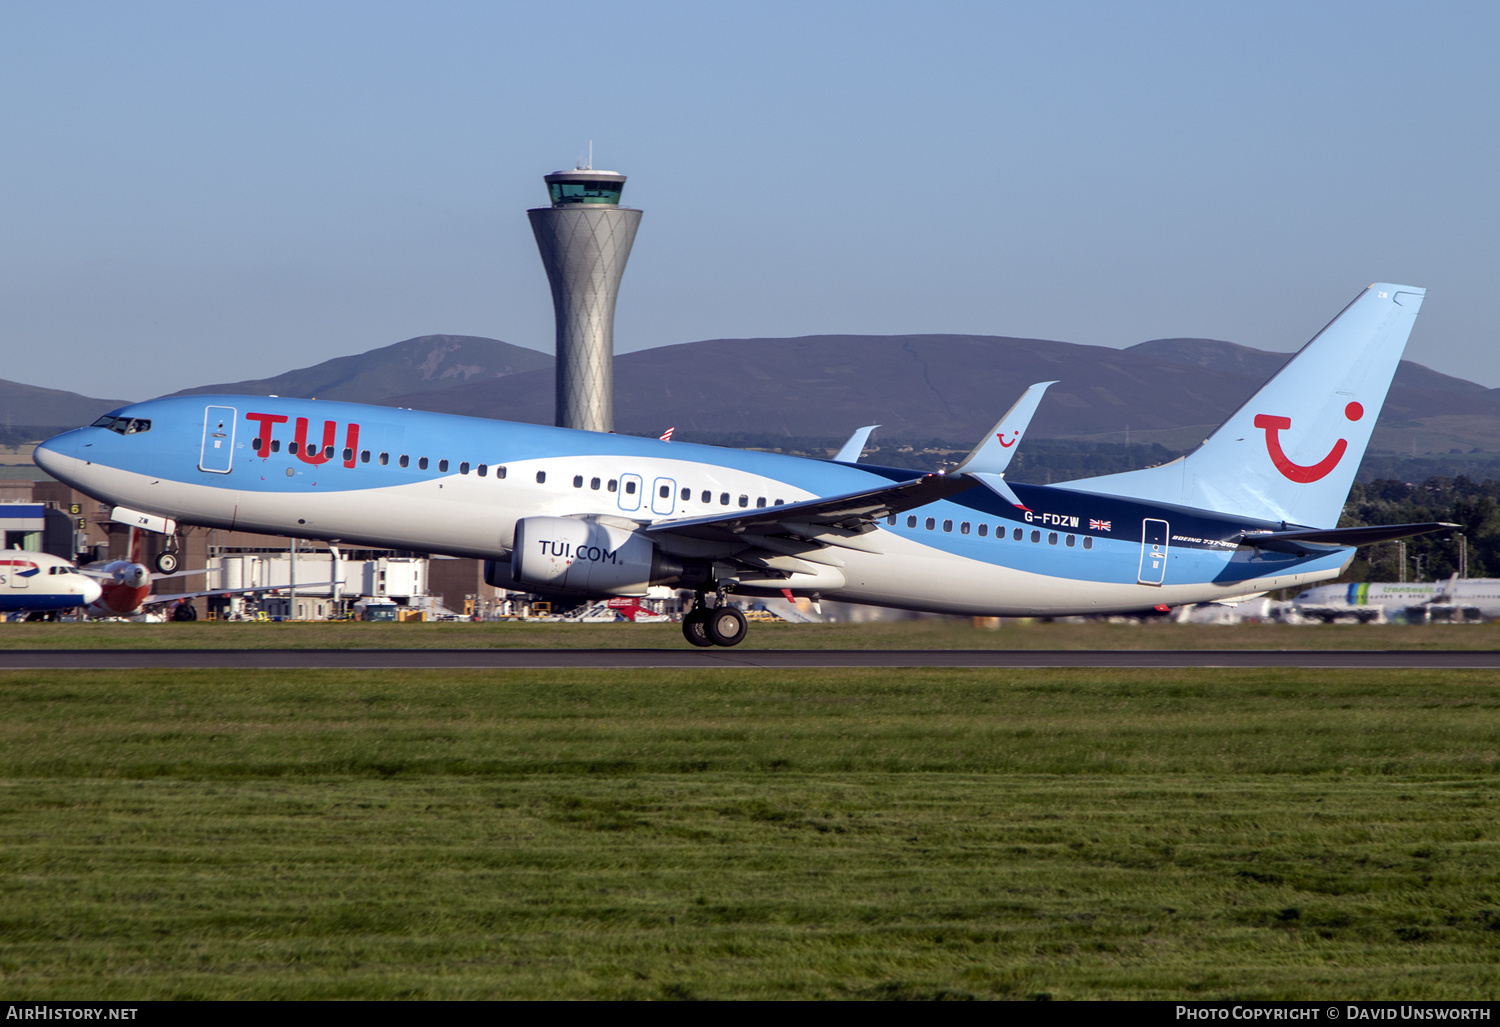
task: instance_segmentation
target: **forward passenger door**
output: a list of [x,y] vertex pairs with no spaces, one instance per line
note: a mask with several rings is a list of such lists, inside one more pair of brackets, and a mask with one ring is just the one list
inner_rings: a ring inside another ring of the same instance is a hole
[[207,406],[205,412],[205,419],[199,467],[203,471],[213,473],[229,473],[232,468],[232,457],[237,413],[236,408],[225,406]]
[[618,504],[621,509],[627,511],[636,511],[640,509],[642,500],[641,494],[642,488],[642,478],[636,474],[623,474],[620,478],[620,482],[618,494]]

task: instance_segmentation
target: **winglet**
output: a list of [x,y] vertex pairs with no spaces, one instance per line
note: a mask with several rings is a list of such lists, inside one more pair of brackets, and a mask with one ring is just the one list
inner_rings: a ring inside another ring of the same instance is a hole
[[854,463],[859,460],[870,435],[875,429],[881,426],[879,424],[858,428],[843,445],[832,459],[836,462]]
[[1026,430],[1047,388],[1056,382],[1050,381],[1031,385],[959,466],[950,473],[977,473],[1000,475],[1006,470],[1015,452],[1015,447]]

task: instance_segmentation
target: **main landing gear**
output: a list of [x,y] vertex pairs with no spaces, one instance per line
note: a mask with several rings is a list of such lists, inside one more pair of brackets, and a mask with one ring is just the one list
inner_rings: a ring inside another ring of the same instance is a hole
[[693,645],[704,648],[714,646],[731,647],[742,641],[747,632],[747,620],[740,610],[726,601],[726,590],[722,588],[715,594],[715,605],[707,606],[707,593],[699,592],[693,608],[684,618],[682,624],[684,638]]

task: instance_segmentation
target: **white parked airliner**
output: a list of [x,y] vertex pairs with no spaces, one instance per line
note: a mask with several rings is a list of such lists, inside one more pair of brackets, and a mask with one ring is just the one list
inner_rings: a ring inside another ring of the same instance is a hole
[[1376,583],[1363,582],[1315,587],[1297,595],[1293,603],[1306,615],[1328,619],[1351,617],[1362,619],[1378,615],[1450,613],[1456,611],[1473,610],[1481,617],[1492,619],[1500,617],[1500,579],[1459,579],[1456,575],[1444,582]]

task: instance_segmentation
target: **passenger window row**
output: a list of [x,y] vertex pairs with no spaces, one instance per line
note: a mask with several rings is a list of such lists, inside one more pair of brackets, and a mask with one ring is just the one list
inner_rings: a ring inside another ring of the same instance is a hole
[[[617,479],[609,479],[602,485],[607,492],[613,493],[618,491],[619,485]],[[589,480],[589,490],[597,491],[601,489],[601,478],[592,476]],[[584,488],[584,477],[580,475],[575,475],[572,483],[574,488]],[[636,481],[626,481],[626,494],[633,495],[636,491]],[[545,471],[537,471],[537,483],[544,483],[546,479]]]
[[[573,475],[572,486],[581,490],[586,485],[592,491],[603,489],[611,493],[618,492],[620,484],[617,479],[604,480],[596,476]],[[481,463],[472,467],[473,472],[479,477],[486,477],[492,471],[497,479],[507,478],[506,465],[489,465]],[[755,508],[785,505],[784,499],[777,498],[769,502],[765,496],[755,497]],[[627,495],[635,495],[639,484],[634,480],[626,480],[623,488]],[[730,506],[732,501],[731,493],[722,492],[717,495],[719,506]],[[751,497],[745,493],[737,496],[737,505],[741,508],[749,508]],[[699,502],[708,505],[713,502],[713,493],[709,490],[702,490]],[[448,473],[450,466],[449,459],[438,459],[437,466],[438,473]],[[694,490],[683,486],[679,496],[683,502],[691,501]],[[461,476],[471,473],[471,465],[467,460],[459,463],[457,470]],[[426,471],[430,465],[429,457],[417,458],[417,469]],[[671,486],[661,485],[658,490],[661,499],[671,498]],[[397,464],[403,468],[409,467],[411,458],[406,454],[399,454]],[[390,453],[380,451],[377,463],[385,467],[390,461]],[[281,452],[281,440],[272,438],[269,451],[276,453]],[[360,463],[370,463],[372,458],[371,450],[361,450]],[[298,442],[292,441],[287,444],[287,452],[296,456],[299,451]],[[353,461],[354,451],[345,447],[341,455],[345,462]],[[331,459],[336,451],[333,446],[326,446],[323,451],[323,459]],[[545,469],[536,472],[536,483],[545,484],[547,476]],[[258,437],[252,441],[252,450],[259,452],[263,440]],[[316,447],[309,446],[307,453],[316,453]]]
[[[472,468],[477,477],[487,477],[492,470],[497,479],[505,479],[508,471],[504,465],[491,465],[480,463]],[[437,460],[437,470],[441,473],[448,473],[451,464],[447,458]],[[417,469],[426,471],[432,465],[428,457],[417,457]],[[360,450],[359,462],[369,464],[375,455],[369,450]],[[376,460],[380,466],[389,466],[391,455],[387,452],[380,452]],[[411,460],[408,454],[399,454],[397,460],[398,467],[406,468],[410,466]],[[347,463],[354,461],[354,449],[345,447],[342,452],[342,459]],[[336,447],[324,446],[321,454],[324,459],[333,459]],[[465,475],[471,473],[471,466],[467,460],[458,465],[458,474]],[[294,440],[286,445],[288,454],[299,455],[299,444]],[[281,440],[273,438],[270,443],[270,452],[278,454],[281,450]],[[256,437],[251,444],[255,453],[260,451],[263,439]],[[315,454],[319,451],[315,445],[308,445],[305,453],[309,455]]]
[[[747,494],[739,494],[736,501],[729,492],[719,492],[718,497],[718,506],[729,506],[735,501],[740,509],[750,507],[751,497]],[[755,509],[785,505],[785,501],[779,498],[769,501],[765,496],[755,497]],[[705,505],[712,505],[714,501],[714,492],[705,489],[701,491],[699,502]],[[658,486],[658,497],[662,499],[672,499],[672,486],[663,484]],[[693,497],[693,489],[684,486],[680,490],[679,499],[684,502],[691,502]],[[635,495],[637,482],[629,479],[625,484],[626,495]],[[583,475],[575,475],[572,480],[573,487],[581,489],[584,485],[585,479]],[[588,487],[592,490],[599,490],[601,478],[593,477],[588,480]],[[613,492],[617,490],[617,481],[611,478],[607,484],[607,490]],[[537,480],[540,484],[545,481],[545,472],[539,472]]]
[[[990,529],[987,523],[979,523],[973,532],[980,537],[987,537]],[[1027,530],[1016,526],[1012,531],[1013,541],[1023,541]],[[924,529],[930,531],[937,529],[937,520],[933,517],[926,517],[923,523]],[[1004,525],[995,525],[994,536],[996,541],[1004,540],[1006,532]],[[1031,543],[1041,543],[1043,534],[1040,530],[1032,529],[1029,534]],[[967,535],[971,533],[971,522],[963,521],[958,524],[959,534]],[[1075,547],[1077,543],[1077,535],[1068,534],[1062,539],[1066,547]],[[942,522],[941,531],[951,533],[954,529],[954,521],[945,518]],[[918,516],[909,514],[906,518],[906,527],[915,529],[918,525]],[[1047,532],[1047,541],[1048,545],[1057,545],[1060,537],[1058,532]],[[1082,549],[1093,549],[1093,537],[1085,535],[1082,540]],[[893,515],[886,519],[888,525],[895,526],[899,518]]]

